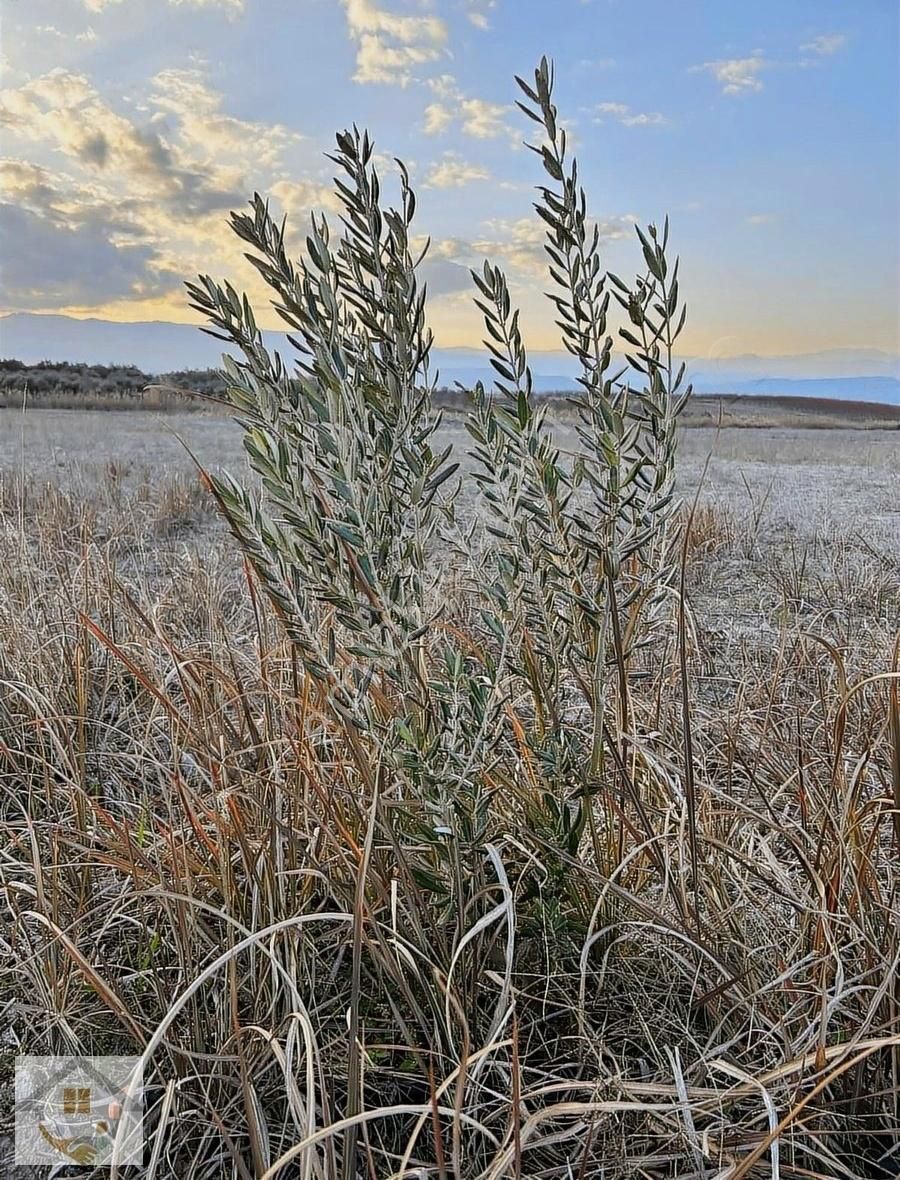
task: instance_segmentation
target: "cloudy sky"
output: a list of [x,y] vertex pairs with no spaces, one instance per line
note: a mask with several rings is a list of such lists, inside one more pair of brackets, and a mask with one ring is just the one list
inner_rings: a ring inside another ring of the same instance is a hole
[[323,158],[336,130],[355,121],[369,127],[386,162],[398,155],[409,164],[420,199],[419,230],[434,239],[428,273],[433,327],[442,346],[475,344],[481,337],[466,270],[487,255],[507,268],[533,348],[558,346],[542,289],[541,230],[531,207],[537,161],[521,145],[530,127],[514,106],[514,73],[527,73],[544,52],[556,59],[559,107],[572,134],[611,270],[639,265],[632,225],[670,216],[690,307],[686,350],[699,355],[800,352],[840,346],[898,346],[898,12],[897,0],[678,0],[302,0],[2,0],[0,100],[0,309],[57,312],[119,320],[191,320],[181,281],[201,271],[228,278],[264,298],[225,221],[257,189],[269,195],[299,233],[310,206],[329,208],[331,167]]

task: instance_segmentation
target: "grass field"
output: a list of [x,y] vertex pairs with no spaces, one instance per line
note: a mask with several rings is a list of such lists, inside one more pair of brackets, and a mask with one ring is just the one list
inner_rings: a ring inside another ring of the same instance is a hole
[[[900,474],[900,435],[892,428],[895,417],[900,423],[900,410],[858,404],[818,403],[806,412],[812,426],[755,424],[764,410],[763,399],[745,399],[722,408],[723,426],[691,429],[706,419],[708,399],[699,399],[696,419],[690,412],[678,449],[683,493],[690,498],[700,486],[701,498],[748,522],[759,521],[768,535],[794,534],[806,541],[831,535],[847,537],[862,531],[868,543],[896,551],[900,545],[900,516],[896,506],[895,482]],[[192,481],[195,471],[190,452],[204,465],[239,472],[245,468],[240,432],[225,415],[189,412],[110,414],[103,411],[33,410],[0,410],[0,467],[7,481],[24,471],[28,481],[77,490],[89,501],[107,485],[128,492],[162,487],[168,480]],[[453,445],[465,472],[473,467],[466,455],[471,446],[460,413],[448,411],[440,439]],[[569,417],[564,412],[555,419],[555,433],[562,449],[574,449],[576,441]],[[772,422],[790,421],[796,410],[791,399],[765,409]],[[879,410],[882,417],[869,419],[869,412]],[[854,429],[860,421],[868,423],[866,429]]]
[[[361,985],[346,982],[357,869],[369,822],[272,618],[253,587],[181,440],[208,466],[244,472],[239,430],[220,415],[0,410],[0,1054],[0,1081],[7,1083],[14,1053],[111,1049],[139,1054],[166,1020],[151,1068],[150,1121],[160,1147],[156,1176],[260,1177],[306,1133],[311,1143],[276,1174],[330,1177],[346,1089],[347,995],[371,989],[358,1034],[366,1108],[393,1112],[360,1124],[358,1176],[567,1177],[893,1177],[900,1168],[896,816],[890,814],[900,783],[900,721],[888,678],[897,668],[900,592],[900,437],[890,419],[837,407],[751,406],[786,425],[734,424],[681,431],[678,470],[687,513],[697,503],[685,551],[684,667],[672,641],[635,663],[628,768],[642,791],[640,807],[620,786],[597,798],[594,854],[575,846],[557,862],[526,845],[532,760],[521,752],[493,831],[505,893],[488,873],[481,897],[498,906],[463,914],[448,952],[438,923],[416,934],[392,850],[370,846],[373,926]],[[451,626],[476,625],[453,614],[469,572],[437,560],[434,589]],[[290,938],[258,944],[212,973],[219,952],[275,923],[295,923]],[[451,1003],[503,1012],[516,994],[514,1021],[456,1022]],[[469,467],[460,417],[449,413],[441,437]],[[564,414],[553,427],[561,449],[576,445]],[[685,776],[696,794],[689,816]],[[185,990],[208,967],[208,983]]]

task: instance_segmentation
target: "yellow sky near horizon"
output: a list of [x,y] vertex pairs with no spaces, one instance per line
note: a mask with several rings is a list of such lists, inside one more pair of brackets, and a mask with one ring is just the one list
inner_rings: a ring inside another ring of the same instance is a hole
[[430,322],[440,347],[479,347],[484,333],[467,271],[486,257],[505,268],[530,349],[559,349],[539,221],[531,206],[541,164],[521,144],[535,130],[515,107],[515,77],[547,51],[557,63],[558,98],[601,237],[605,264],[626,279],[643,266],[633,227],[670,216],[689,316],[680,349],[691,356],[798,354],[839,347],[900,349],[900,276],[897,75],[900,13],[844,6],[837,0],[761,0],[752,7],[688,0],[676,9],[662,0],[647,0],[645,17],[658,36],[636,39],[629,5],[562,0],[306,0],[294,11],[273,0],[32,0],[5,9],[0,110],[0,309],[134,322],[198,323],[181,284],[202,271],[247,291],[265,328],[280,328],[260,280],[228,226],[228,214],[258,189],[287,215],[299,250],[310,207],[336,212],[327,153],[335,130],[354,121],[373,128],[382,178],[390,188],[393,153],[407,161],[419,200],[416,232],[434,239],[428,273]]

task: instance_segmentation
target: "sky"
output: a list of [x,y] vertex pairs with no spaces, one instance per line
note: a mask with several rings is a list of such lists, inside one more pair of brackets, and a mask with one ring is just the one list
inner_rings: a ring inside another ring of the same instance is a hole
[[433,242],[425,268],[435,340],[444,347],[477,345],[483,335],[467,269],[488,257],[506,269],[532,349],[560,347],[546,290],[541,225],[532,209],[540,162],[522,146],[535,129],[516,108],[514,74],[528,76],[543,53],[556,63],[556,103],[573,142],[609,269],[627,275],[642,265],[633,227],[669,216],[689,310],[683,348],[695,356],[799,353],[839,347],[898,348],[900,164],[900,7],[895,0],[646,0],[638,6],[626,0],[0,0],[0,311],[56,312],[122,321],[193,321],[182,283],[202,271],[248,290],[266,327],[279,323],[227,220],[258,189],[286,214],[299,250],[310,208],[335,211],[328,160],[335,132],[355,122],[371,130],[390,192],[393,156],[407,162],[419,200],[416,231]]

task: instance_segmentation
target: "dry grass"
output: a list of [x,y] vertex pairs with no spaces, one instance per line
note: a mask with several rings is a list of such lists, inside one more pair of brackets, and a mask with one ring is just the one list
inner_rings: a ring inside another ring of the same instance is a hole
[[[893,1177],[900,1149],[896,829],[891,811],[900,790],[900,728],[888,678],[897,671],[898,556],[835,537],[790,553],[763,530],[747,545],[754,510],[700,509],[688,544],[687,711],[682,706],[677,635],[635,669],[630,741],[594,802],[594,834],[570,852],[538,821],[545,770],[525,741],[499,750],[486,847],[459,853],[470,880],[444,894],[438,856],[407,821],[416,808],[364,773],[332,715],[324,711],[193,482],[180,475],[151,478],[120,460],[94,485],[69,489],[8,474],[0,487],[0,787],[1,1007],[9,1072],[13,1052],[146,1052],[149,1124],[156,1177],[729,1177]],[[484,644],[483,624],[466,610],[466,572],[453,569],[442,584],[446,626]],[[507,704],[525,738],[525,701]],[[373,768],[391,751],[371,749]]]
[[[823,430],[900,430],[900,405],[800,396],[705,394],[694,393],[689,400],[681,419],[682,428],[782,429]],[[228,406],[224,383],[218,384],[206,373],[175,374],[176,379],[145,377],[145,385],[136,392],[99,392],[51,387],[38,392],[25,376],[0,391],[0,409],[20,410],[25,402],[34,409],[84,412],[97,411],[149,411],[180,415],[191,412],[228,415]],[[435,401],[451,415],[464,413],[471,403],[470,395],[454,389],[437,390]],[[539,394],[538,400],[551,400],[558,418],[570,416],[569,404],[573,390]],[[191,390],[190,380],[198,380],[203,390]]]
[[895,405],[810,397],[709,395],[694,394],[690,400],[681,424],[688,427],[704,427],[725,426],[735,428],[874,430],[883,429],[900,429],[900,406]]
[[24,389],[11,390],[0,393],[0,408],[12,410],[21,409],[24,400],[33,407],[48,410],[85,411],[104,412],[151,411],[163,413],[184,413],[198,410],[209,412],[208,405],[189,396],[158,386],[149,386],[142,394],[131,396],[124,396],[58,391],[37,395]]

